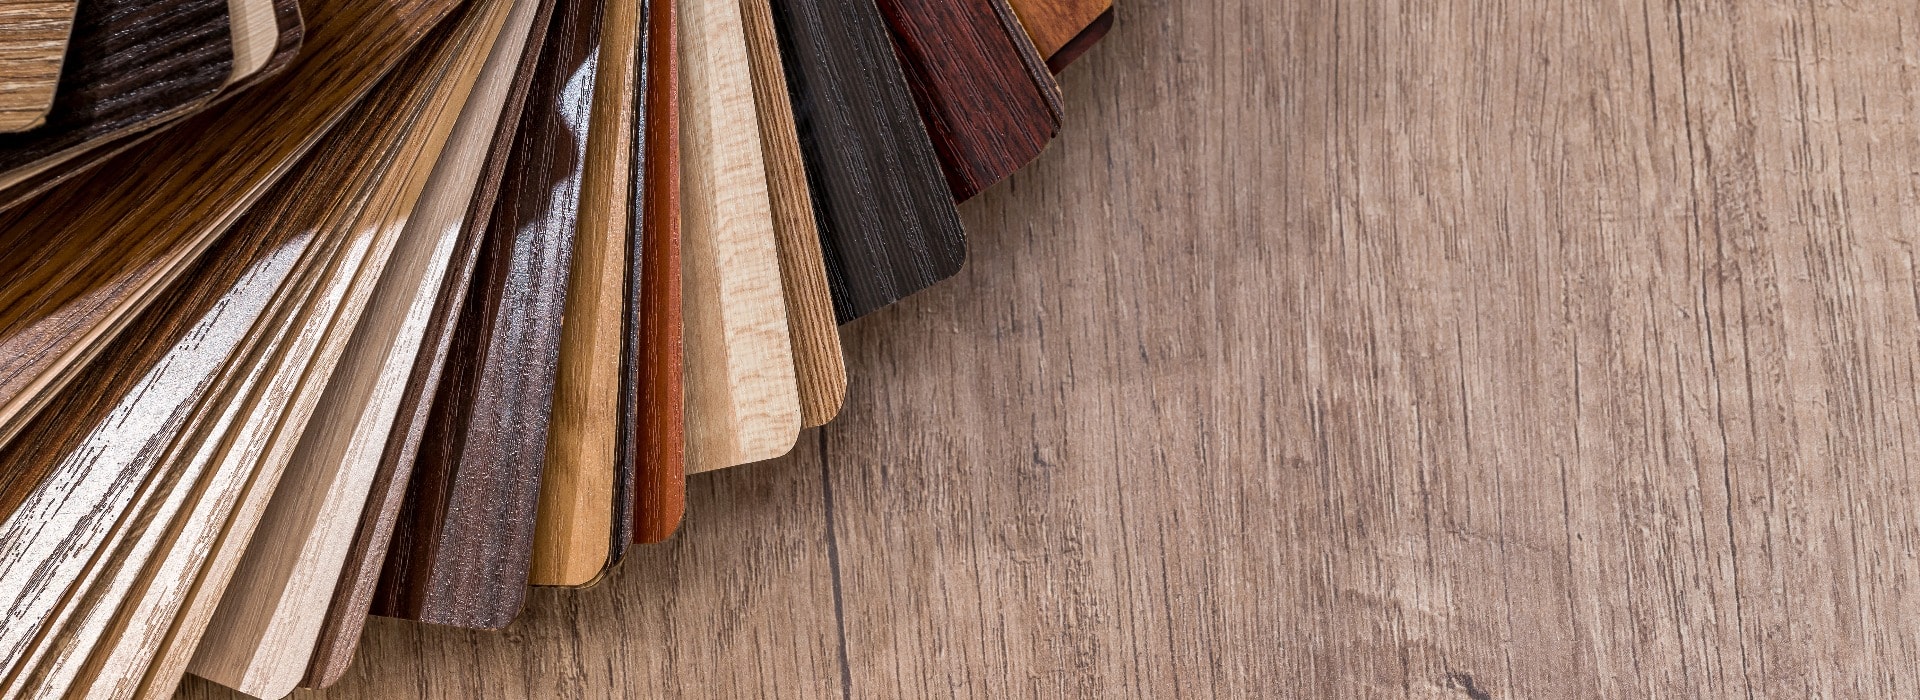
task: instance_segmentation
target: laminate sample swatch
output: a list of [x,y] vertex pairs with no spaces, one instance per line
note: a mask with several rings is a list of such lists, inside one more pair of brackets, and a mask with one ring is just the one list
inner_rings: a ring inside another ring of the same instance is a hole
[[493,629],[503,627],[517,615],[525,595],[572,250],[592,102],[600,12],[594,0],[568,0],[556,12],[488,229],[494,236],[484,248],[418,454],[407,502],[394,537],[375,604],[377,613],[458,627]]
[[[461,23],[447,25],[457,36],[414,55],[441,54],[420,70],[403,70],[391,78],[416,83],[415,91],[433,96],[414,113],[404,149],[383,186],[394,191],[375,215],[355,228],[355,237],[371,237],[359,266],[342,292],[334,319],[312,355],[296,359],[307,372],[266,449],[263,474],[285,467],[190,665],[191,672],[259,697],[279,697],[292,691],[307,669],[332,592],[358,524],[379,454],[391,425],[391,411],[376,406],[399,394],[413,355],[402,349],[400,362],[385,363],[403,326],[422,327],[434,299],[416,299],[424,273],[453,248],[445,227],[413,226],[412,213],[435,173],[435,166],[513,5],[509,0],[486,0],[472,5]],[[408,112],[382,109],[391,122]]]
[[877,9],[871,3],[818,0],[773,0],[772,5],[793,106],[838,321],[845,324],[958,272],[966,257],[964,236],[953,200]]
[[[1055,69],[1062,68],[1088,46],[1099,39],[1111,25],[1113,0],[1007,0],[1040,54],[1048,59],[1051,64],[1056,57],[1065,58]],[[1075,45],[1079,45],[1079,51],[1074,51]]]
[[1059,73],[1098,43],[1113,27],[1115,20],[1114,10],[1109,6],[1107,10],[1101,14],[1076,36],[1047,58],[1047,65],[1052,72]]
[[633,329],[628,351],[634,356],[634,379],[626,390],[628,425],[622,457],[634,463],[632,534],[635,542],[658,542],[667,539],[678,527],[685,510],[684,359],[680,233],[680,179],[679,52],[677,0],[652,0],[649,6],[649,36],[646,69],[644,145],[636,162],[636,210],[642,213],[638,233],[641,244],[640,265],[629,293],[635,303],[628,315]]
[[888,23],[903,70],[956,201],[966,201],[1036,158],[1059,130],[1063,113],[1057,84],[1004,0],[878,0],[877,4]]
[[602,0],[599,59],[588,128],[571,274],[564,315],[544,473],[541,480],[530,584],[577,587],[594,581],[611,562],[616,548],[623,552],[628,535],[613,537],[620,464],[617,457],[626,283],[630,267],[629,246],[632,217],[630,200],[641,22],[640,0]]
[[847,374],[806,176],[768,0],[740,0],[748,45],[773,217],[801,404],[803,427],[817,427],[830,421],[838,413],[846,395]]
[[15,132],[38,125],[51,107],[65,54],[78,0],[15,0],[0,6],[0,132]]
[[448,216],[456,230],[446,272],[430,293],[434,300],[402,391],[393,411],[393,423],[380,453],[362,517],[342,567],[303,685],[322,688],[338,681],[350,664],[371,604],[425,428],[429,412],[478,257],[486,220],[491,214],[554,6],[539,0],[518,0],[484,70],[415,216],[428,223]]
[[455,3],[451,0],[363,0],[355,2],[315,2],[304,9],[316,28],[294,65],[261,86],[192,118],[140,149],[122,154],[94,171],[0,215],[0,442],[14,434],[26,419],[166,284],[173,280],[301,155]]
[[763,155],[761,149],[745,34],[738,0],[685,0],[681,7],[682,208],[683,212],[686,424],[688,472],[701,472],[772,458],[791,450],[800,428],[800,410]]
[[23,132],[0,134],[0,174],[28,168],[85,145],[176,117],[216,95],[232,76],[233,47],[228,0],[88,0],[79,5],[54,101],[39,125]]

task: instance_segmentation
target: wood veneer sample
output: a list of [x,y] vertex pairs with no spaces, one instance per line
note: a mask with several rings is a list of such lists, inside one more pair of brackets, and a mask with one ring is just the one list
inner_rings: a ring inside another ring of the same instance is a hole
[[843,323],[865,315],[958,272],[965,260],[965,240],[955,205],[877,9],[871,3],[818,0],[773,0],[772,7],[787,72],[788,84],[838,320]]
[[[370,245],[314,355],[296,359],[307,374],[286,412],[268,419],[279,423],[260,471],[269,472],[285,463],[284,471],[228,585],[189,668],[194,673],[261,698],[289,694],[307,670],[331,594],[358,523],[381,447],[391,426],[391,411],[370,405],[398,395],[418,341],[394,348],[403,326],[422,328],[435,300],[418,294],[426,269],[452,249],[454,235],[444,235],[458,216],[443,217],[434,228],[412,225],[416,205],[435,173],[435,166],[513,5],[509,0],[490,0],[474,5],[445,45],[433,46],[435,70],[406,71],[393,77],[425,85],[412,90],[434,96],[405,140],[420,145],[403,153],[390,180],[397,191],[379,215],[358,228],[371,235]],[[383,360],[398,349],[405,359],[389,364]]]
[[594,581],[613,560],[616,538],[623,552],[626,537],[613,538],[620,463],[617,459],[625,290],[630,263],[628,247],[632,218],[630,198],[642,15],[639,0],[602,0],[596,85],[586,134],[585,165],[579,191],[580,201],[558,359],[529,580],[533,585],[580,586]]
[[1057,133],[1063,117],[1058,85],[1004,0],[878,0],[877,4],[890,29],[900,63],[955,200],[964,202],[1036,158]]
[[38,125],[51,107],[65,54],[78,0],[15,0],[0,6],[0,132],[16,132]]
[[[0,173],[13,173],[44,165],[88,144],[172,119],[214,97],[232,76],[234,51],[228,0],[89,0],[79,5],[53,102],[38,126],[21,132],[0,134]],[[0,176],[0,188],[14,184]]]
[[629,314],[636,377],[627,391],[629,424],[627,448],[622,457],[634,462],[633,536],[636,542],[659,542],[669,538],[678,527],[685,510],[684,366],[680,189],[679,43],[677,0],[652,0],[650,5],[644,143],[635,193],[637,210],[643,212],[638,232],[642,251],[635,281],[641,286],[628,290],[635,303]]
[[838,413],[845,398],[847,374],[806,175],[768,0],[740,0],[750,57],[755,98],[780,261],[783,293],[788,308],[788,323],[795,360],[803,427],[823,426]]
[[166,284],[170,282],[280,176],[361,95],[454,4],[451,0],[365,0],[351,3],[314,3],[304,9],[316,28],[294,65],[259,87],[192,118],[137,150],[121,154],[100,168],[0,215],[0,337],[0,442],[12,436],[32,413]]
[[[516,0],[514,11],[469,102],[439,167],[448,169],[448,180],[430,184],[419,207],[428,208],[431,216],[457,214],[458,231],[447,272],[432,291],[435,300],[394,413],[393,424],[381,451],[362,516],[342,568],[302,687],[326,687],[337,681],[349,667],[370,607],[425,428],[434,390],[438,388],[459,313],[465,300],[492,209],[547,32],[554,5],[540,0]],[[462,200],[451,173],[468,169],[473,182],[468,200]]]
[[[307,231],[312,241],[296,270],[308,281],[276,292],[271,303],[301,309],[275,324],[256,325],[252,333],[270,338],[273,356],[230,364],[253,367],[242,386],[259,386],[261,394],[208,395],[191,421],[213,428],[175,439],[176,453],[153,464],[154,476],[177,485],[157,490],[163,499],[145,509],[138,556],[119,555],[119,571],[88,593],[85,615],[60,650],[59,660],[34,677],[37,694],[56,695],[92,681],[100,691],[129,695],[172,627],[205,623],[205,615],[175,616],[216,540],[225,535],[237,555],[260,511],[239,492],[270,492],[286,452],[267,436],[298,436],[298,429],[279,424],[282,411],[299,416],[314,375],[325,377],[338,345],[323,332],[329,325],[350,329],[364,275],[377,273],[382,239],[390,236],[425,174],[425,167],[413,168],[444,137],[460,97],[458,84],[445,86],[446,66],[428,65],[411,72],[435,89],[404,85],[378,92],[355,123],[343,126],[277,195],[237,226],[234,238],[261,239],[260,229]],[[195,594],[217,596],[224,579],[211,584],[201,575]],[[422,121],[449,123],[439,128],[411,128]],[[111,644],[90,658],[87,650],[104,640]],[[305,668],[303,652],[293,678]],[[191,363],[197,357],[166,361]]]
[[[1040,54],[1051,60],[1076,43],[1089,45],[1103,35],[1106,27],[1110,27],[1113,0],[1007,0]],[[1079,53],[1072,53],[1067,59],[1069,63]]]
[[1059,73],[1099,42],[1111,29],[1115,21],[1114,9],[1110,6],[1084,29],[1047,58],[1047,65],[1052,72]]
[[600,18],[596,0],[569,0],[557,9],[488,228],[494,235],[483,250],[420,447],[409,492],[376,597],[376,613],[459,627],[495,629],[509,624],[524,602],[572,251],[594,88]]
[[680,13],[681,39],[682,181],[686,422],[686,464],[690,474],[778,457],[791,449],[799,433],[801,417],[776,241],[739,0],[683,0]]

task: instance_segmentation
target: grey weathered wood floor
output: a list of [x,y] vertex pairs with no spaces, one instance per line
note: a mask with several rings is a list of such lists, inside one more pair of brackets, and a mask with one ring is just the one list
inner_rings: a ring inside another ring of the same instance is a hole
[[[960,278],[847,329],[851,394],[846,414],[786,459],[691,480],[691,519],[674,544],[637,550],[613,579],[587,592],[537,591],[524,618],[504,634],[458,632],[384,620],[372,624],[356,672],[327,698],[587,698],[1920,697],[1920,125],[1920,6],[1910,1],[1436,2],[1377,0],[1122,0],[1115,33],[1064,77],[1070,123],[1034,166],[965,207],[973,258]],[[184,697],[220,696],[196,681]]]

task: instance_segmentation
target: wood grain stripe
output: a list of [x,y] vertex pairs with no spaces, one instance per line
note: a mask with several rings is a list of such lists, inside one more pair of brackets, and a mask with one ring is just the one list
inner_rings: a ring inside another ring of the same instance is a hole
[[635,469],[633,536],[636,542],[660,542],[671,536],[682,519],[685,507],[684,360],[680,192],[681,188],[678,0],[652,0],[649,9],[649,46],[647,62],[646,119],[643,176],[635,195],[643,213],[639,234],[643,247],[638,290],[630,291],[639,301],[629,315],[643,341],[636,345],[638,376],[629,394],[634,409],[631,425]]

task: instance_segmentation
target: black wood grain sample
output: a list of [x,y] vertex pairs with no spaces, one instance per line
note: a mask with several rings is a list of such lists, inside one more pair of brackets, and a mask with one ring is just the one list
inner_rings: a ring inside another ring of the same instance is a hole
[[838,319],[844,323],[892,303],[958,272],[965,261],[965,241],[957,211],[932,145],[910,93],[881,16],[872,2],[836,0],[775,0],[772,4],[803,154]]
[[25,131],[0,135],[0,173],[39,164],[99,140],[108,139],[176,117],[214,97],[226,83],[232,71],[232,40],[227,0],[90,0],[80,3],[54,101],[42,125]]
[[486,239],[449,349],[375,601],[375,613],[458,627],[496,629],[512,622],[525,598],[578,205],[594,79],[600,13],[596,0],[566,0],[557,6],[488,227]]
[[1056,81],[1005,0],[878,0],[877,4],[890,29],[901,64],[956,201],[966,201],[1037,157],[1059,130],[1063,113]]

